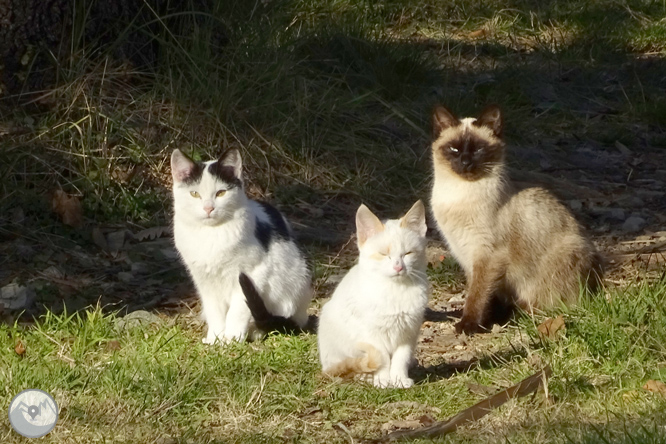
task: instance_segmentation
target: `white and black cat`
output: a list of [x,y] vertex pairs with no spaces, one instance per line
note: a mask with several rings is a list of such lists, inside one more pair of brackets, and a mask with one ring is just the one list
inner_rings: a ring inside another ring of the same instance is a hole
[[282,214],[271,205],[248,198],[243,188],[241,155],[235,148],[225,151],[218,160],[196,163],[176,148],[171,157],[173,183],[175,244],[194,282],[203,305],[203,314],[209,330],[203,342],[211,344],[217,341],[241,340],[247,337],[254,311],[255,324],[261,329],[304,327],[308,320],[307,308],[312,298],[311,275],[303,255],[294,241],[290,226]]
[[357,211],[356,220],[359,255],[358,263],[347,273],[337,287],[330,301],[323,306],[319,319],[318,338],[320,359],[324,373],[334,376],[349,376],[360,374],[371,377],[374,385],[380,387],[410,387],[414,382],[408,375],[408,368],[413,356],[428,299],[430,287],[426,275],[426,230],[425,209],[422,202],[418,201],[403,218],[382,223],[364,204]]

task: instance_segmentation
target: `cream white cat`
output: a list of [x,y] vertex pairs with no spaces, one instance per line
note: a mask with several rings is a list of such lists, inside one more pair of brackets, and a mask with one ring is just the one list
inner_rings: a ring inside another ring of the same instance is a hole
[[358,263],[347,273],[336,289],[330,301],[322,308],[319,321],[318,336],[320,359],[324,373],[334,376],[350,376],[354,374],[364,374],[371,377],[374,385],[378,387],[398,387],[407,388],[413,385],[413,381],[408,375],[408,369],[413,357],[430,290],[426,275],[426,230],[425,209],[422,202],[418,201],[403,218],[382,223],[364,204],[357,211],[356,220],[359,255]]
[[197,164],[176,148],[171,157],[173,183],[175,244],[195,284],[203,305],[203,315],[209,328],[204,343],[223,342],[246,339],[252,318],[249,306],[262,308],[261,324],[272,325],[265,312],[304,327],[308,320],[307,308],[312,298],[311,276],[304,257],[294,241],[290,226],[282,214],[272,206],[248,198],[244,192],[242,178],[242,164],[240,153],[234,149],[228,150],[217,160]]

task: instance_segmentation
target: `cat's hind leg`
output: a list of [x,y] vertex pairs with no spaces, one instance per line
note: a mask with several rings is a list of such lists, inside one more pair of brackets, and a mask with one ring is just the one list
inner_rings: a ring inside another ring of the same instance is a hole
[[390,362],[391,358],[389,354],[385,351],[377,349],[381,357],[382,366],[373,373],[372,382],[375,387],[384,388],[392,387],[391,372]]

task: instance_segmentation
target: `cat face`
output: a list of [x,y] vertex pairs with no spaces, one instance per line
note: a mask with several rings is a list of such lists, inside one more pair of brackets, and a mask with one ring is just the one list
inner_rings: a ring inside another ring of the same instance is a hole
[[230,219],[237,208],[242,204],[242,200],[245,196],[242,185],[242,164],[239,152],[235,149],[228,150],[217,160],[200,163],[196,163],[177,149],[172,152],[171,161],[173,183],[174,209],[178,216],[186,219],[193,223],[209,226],[218,225]]
[[475,181],[492,174],[497,166],[503,163],[505,149],[501,137],[503,124],[500,109],[492,105],[483,110],[479,118],[465,118],[460,120],[444,107],[438,105],[433,112],[433,131],[434,141],[432,146],[434,162],[447,168],[462,178],[469,181]]
[[387,221],[383,223],[364,205],[360,206],[357,212],[356,220],[359,251],[359,265],[370,272],[377,273],[390,278],[400,278],[425,279],[426,258],[425,253],[426,242],[425,235],[426,231],[425,210],[423,203],[419,201],[400,219]]

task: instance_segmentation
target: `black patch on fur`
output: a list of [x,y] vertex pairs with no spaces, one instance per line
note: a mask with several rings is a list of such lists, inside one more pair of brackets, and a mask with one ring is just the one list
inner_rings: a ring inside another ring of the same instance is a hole
[[187,176],[182,182],[187,185],[191,185],[200,182],[203,174],[204,169],[204,165],[201,163],[195,163]]
[[[440,149],[444,158],[449,162],[453,171],[464,179],[472,181],[480,179],[490,173],[493,165],[502,161],[504,153],[504,148],[502,142],[494,143],[489,143],[485,140],[474,136],[467,131],[459,137],[442,145]],[[458,151],[452,151],[451,147],[455,148]]]
[[254,319],[255,324],[257,328],[265,333],[276,331],[288,334],[298,333],[302,331],[300,327],[291,319],[275,315],[269,312],[261,296],[256,289],[251,279],[246,274],[241,272],[239,275],[239,282],[246,299],[246,302]]
[[276,208],[269,204],[264,202],[258,202],[267,216],[270,222],[266,222],[257,218],[255,229],[255,235],[261,244],[265,251],[268,251],[271,242],[278,239],[287,240],[291,240],[292,238],[291,234],[280,212]]
[[235,174],[234,167],[229,165],[223,165],[219,160],[210,164],[208,168],[209,173],[215,176],[221,180],[229,185],[229,189],[238,187],[242,189],[242,181]]

